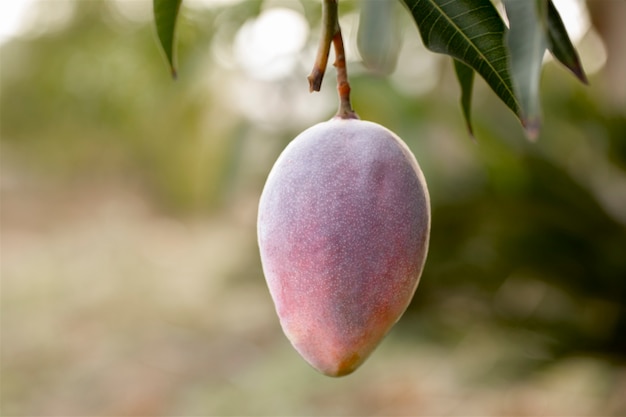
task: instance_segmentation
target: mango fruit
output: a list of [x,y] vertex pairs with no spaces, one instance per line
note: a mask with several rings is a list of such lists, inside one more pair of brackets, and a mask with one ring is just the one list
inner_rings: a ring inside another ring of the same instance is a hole
[[430,229],[430,201],[425,179],[413,154],[399,137],[381,125],[363,120],[337,117],[307,129],[287,145],[270,172],[259,202],[257,232],[263,272],[283,331],[294,347],[309,364],[327,376],[340,376],[349,374],[359,367],[403,314],[413,297],[426,259]]

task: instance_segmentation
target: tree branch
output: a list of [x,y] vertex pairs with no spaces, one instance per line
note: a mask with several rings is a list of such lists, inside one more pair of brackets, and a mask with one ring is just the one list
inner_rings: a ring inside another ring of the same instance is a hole
[[322,82],[327,65],[331,44],[339,26],[338,19],[337,0],[322,0],[322,34],[318,48],[317,54],[312,71],[308,77],[310,92],[316,91],[320,91]]

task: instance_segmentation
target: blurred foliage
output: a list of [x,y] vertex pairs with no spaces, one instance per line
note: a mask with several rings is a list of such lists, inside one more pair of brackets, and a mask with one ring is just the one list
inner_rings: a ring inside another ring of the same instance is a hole
[[[515,119],[482,82],[476,82],[474,128],[477,143],[468,138],[457,102],[459,93],[450,63],[434,60],[434,72],[424,76],[424,90],[414,94],[410,84],[397,74],[383,79],[370,74],[356,61],[350,63],[354,107],[362,118],[376,121],[397,132],[414,151],[429,183],[433,212],[432,239],[426,268],[414,300],[394,335],[427,357],[421,341],[448,349],[459,345],[477,326],[498,340],[524,347],[518,355],[502,359],[500,373],[526,374],[547,365],[568,364],[567,358],[586,354],[623,367],[626,351],[626,113],[607,104],[606,91],[596,87],[603,73],[591,74],[588,88],[551,61],[546,65],[541,93],[545,124],[538,143],[528,143]],[[311,123],[310,114],[331,116],[335,111],[334,84],[332,69],[327,77],[321,95],[306,96],[305,113],[299,110],[299,88],[307,94],[306,76],[317,39],[319,12],[316,2],[276,2],[303,13],[312,28],[293,74],[274,81],[253,80],[234,63],[232,50],[239,28],[264,10],[258,1],[200,9],[183,8],[179,29],[179,78],[173,83],[156,46],[155,32],[149,20],[130,21],[108,1],[76,2],[72,20],[56,31],[17,38],[2,46],[0,68],[0,125],[3,178],[18,172],[63,190],[88,190],[96,195],[107,191],[106,183],[141,191],[156,210],[173,219],[204,218],[212,221],[210,230],[223,230],[205,262],[211,264],[236,255],[238,259],[215,272],[228,282],[216,303],[235,317],[244,303],[255,314],[254,303],[227,297],[228,292],[250,285],[259,290],[264,286],[254,240],[254,210],[246,212],[246,238],[232,243],[232,232],[221,223],[225,212],[237,212],[245,202],[256,202],[269,168],[287,142]],[[418,36],[407,17],[398,72],[409,54],[423,60],[433,59],[423,47],[408,40]],[[254,110],[275,109],[277,114],[264,122],[245,112],[248,96]],[[137,294],[156,292],[149,278],[135,277]],[[24,376],[8,388],[18,393],[29,388]],[[273,369],[285,352],[274,352],[265,366]],[[344,2],[341,13],[357,15],[355,2]],[[227,413],[222,406],[233,399],[227,396],[212,409]],[[24,364],[17,365],[9,375],[24,375]],[[325,411],[342,415],[334,400]],[[13,196],[3,186],[3,207]],[[247,338],[266,340],[258,330]],[[168,240],[180,238],[182,232],[167,234]],[[177,304],[176,292],[163,291]],[[306,397],[310,408],[320,398]],[[285,379],[292,374],[278,364]],[[122,246],[133,251],[132,244],[119,241]],[[132,268],[119,276],[135,276]],[[141,302],[139,296],[121,304]],[[348,41],[357,36],[347,28]],[[202,350],[203,338],[192,348]],[[228,362],[218,369],[233,370]],[[374,352],[372,370],[379,359]],[[181,253],[194,250],[191,243]],[[367,389],[358,393],[369,399]],[[230,337],[243,337],[234,330]]]
[[23,153],[30,155],[33,169],[45,171],[49,169],[70,179],[81,179],[79,173],[132,178],[136,178],[166,204],[181,207],[204,207],[214,204],[219,187],[228,177],[228,164],[232,163],[232,138],[239,122],[202,88],[202,75],[212,64],[207,45],[212,41],[214,20],[225,17],[239,24],[254,12],[235,16],[232,10],[202,13],[197,12],[181,22],[182,54],[185,58],[185,69],[180,82],[174,83],[162,71],[162,60],[154,46],[154,29],[148,24],[137,25],[124,21],[111,4],[101,1],[76,3],[75,18],[60,32],[30,40],[18,41],[3,47],[2,78],[3,139]]

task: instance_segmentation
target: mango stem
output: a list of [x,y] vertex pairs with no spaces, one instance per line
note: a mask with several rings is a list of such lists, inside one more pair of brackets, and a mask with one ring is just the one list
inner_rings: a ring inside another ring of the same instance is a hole
[[335,61],[334,65],[337,71],[337,88],[340,102],[338,111],[335,117],[345,119],[358,119],[358,117],[351,105],[350,96],[351,88],[349,83],[345,55],[343,40],[340,27],[337,24],[337,30],[333,38],[333,42],[335,53]]
[[321,86],[327,65],[331,46],[333,44],[335,52],[335,61],[334,65],[337,70],[337,88],[340,102],[339,109],[335,117],[345,119],[358,119],[358,117],[352,108],[350,100],[350,87],[348,78],[343,40],[338,19],[338,0],[322,0],[322,34],[313,68],[308,77],[310,92],[316,91],[320,91]]

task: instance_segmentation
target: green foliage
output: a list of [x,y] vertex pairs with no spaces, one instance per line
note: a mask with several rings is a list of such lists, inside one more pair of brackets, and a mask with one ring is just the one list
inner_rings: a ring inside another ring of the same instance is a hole
[[404,0],[416,22],[425,46],[432,51],[449,55],[462,62],[480,74],[499,97],[518,117],[522,117],[519,100],[515,93],[509,68],[508,59],[504,38],[506,27],[490,0],[453,1],[445,0]]
[[468,131],[473,137],[473,131],[471,123],[471,99],[473,91],[474,73],[471,67],[456,59],[453,59],[454,67],[457,78],[462,90],[461,97],[461,106]]
[[539,134],[540,124],[539,82],[544,54],[546,47],[546,41],[543,29],[547,11],[547,5],[543,0],[535,1],[504,0],[507,16],[511,16],[510,29],[507,33],[506,38],[511,60],[511,69],[515,87],[522,111],[522,122],[529,137],[534,140]]
[[374,0],[362,0],[357,39],[357,45],[364,65],[370,70],[382,75],[390,75],[395,69],[401,44],[401,40],[400,27],[395,16],[395,2]]
[[[526,1],[509,0],[504,2],[512,29],[508,31],[490,0],[404,0],[417,24],[425,44],[430,50],[450,55],[457,60],[462,61],[480,74],[499,97],[520,119],[531,139],[539,134],[539,84],[542,61],[547,39],[550,50],[584,82],[585,76],[577,56],[557,11],[550,0]],[[462,107],[471,134],[469,114],[471,92],[467,84],[472,82],[467,76],[459,76],[462,92]]]
[[182,0],[154,0],[153,4],[154,18],[159,40],[169,63],[173,77],[176,77],[175,50],[175,46],[176,22]]
[[[540,134],[540,106],[539,87],[543,55],[547,47],[557,59],[573,72],[581,81],[586,82],[586,76],[560,17],[551,0],[535,0],[531,1],[505,0],[504,4],[511,27],[510,32],[490,0],[402,0],[416,23],[425,46],[432,51],[451,56],[455,61],[455,66],[462,91],[461,103],[468,130],[472,134],[470,114],[473,78],[468,71],[477,71],[507,107],[515,113],[524,127],[529,138],[534,139]],[[399,49],[397,26],[394,21],[391,3],[373,0],[364,0],[361,5],[361,22],[358,35],[358,45],[365,66],[381,74],[388,74],[394,69]],[[175,73],[173,56],[175,25],[181,0],[153,0],[157,30],[161,44]]]
[[556,59],[564,65],[582,82],[586,84],[588,83],[586,75],[584,71],[577,52],[569,37],[566,29],[559,14],[551,0],[549,0],[547,6],[547,46],[549,50]]

